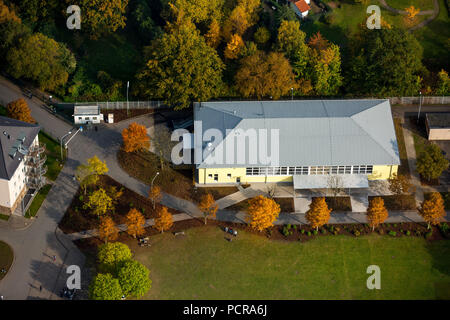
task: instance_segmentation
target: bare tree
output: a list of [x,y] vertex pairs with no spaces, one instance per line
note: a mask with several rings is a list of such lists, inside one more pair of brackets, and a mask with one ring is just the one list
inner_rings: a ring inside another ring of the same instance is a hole
[[273,199],[275,195],[277,186],[276,184],[272,184],[267,186],[267,194],[269,198]]
[[344,187],[343,182],[341,177],[336,175],[329,175],[327,179],[327,184],[328,188],[331,192],[333,196],[334,197],[335,197],[343,191]]

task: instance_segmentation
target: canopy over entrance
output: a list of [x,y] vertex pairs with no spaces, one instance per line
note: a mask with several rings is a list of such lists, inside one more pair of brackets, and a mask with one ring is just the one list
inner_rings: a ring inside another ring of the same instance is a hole
[[[367,175],[351,174],[347,175],[294,175],[293,178],[294,189],[322,189],[338,187],[341,188],[369,188]],[[331,179],[331,177],[336,177],[336,179]]]

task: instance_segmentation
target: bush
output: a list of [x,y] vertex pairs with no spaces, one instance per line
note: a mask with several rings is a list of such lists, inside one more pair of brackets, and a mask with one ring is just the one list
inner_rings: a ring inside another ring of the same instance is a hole
[[431,231],[430,231],[425,234],[425,238],[428,239],[432,236],[433,232]]
[[397,234],[395,231],[389,231],[389,233],[387,233],[391,236],[395,237]]
[[301,234],[304,234],[306,232],[304,231],[306,230],[302,229],[300,230]]
[[449,227],[447,223],[441,223],[443,224],[439,224],[441,225],[439,226],[442,232],[447,233],[449,231]]
[[356,237],[360,236],[360,231],[356,230],[355,229],[354,234]]
[[307,233],[308,238],[310,235],[311,237],[311,232],[309,230]]
[[334,231],[334,226],[330,226],[329,229],[329,231],[333,233]]
[[321,228],[321,233],[323,234],[327,234],[325,233],[327,232],[325,228],[323,228],[322,230]]
[[84,198],[84,196],[82,195],[79,196],[79,201],[82,202],[83,202]]
[[410,231],[408,229],[406,232],[407,237],[408,236],[410,236]]
[[318,231],[317,230],[313,230],[313,234],[316,235],[318,234]]
[[383,229],[381,229],[377,232],[381,235],[385,234],[384,233]]

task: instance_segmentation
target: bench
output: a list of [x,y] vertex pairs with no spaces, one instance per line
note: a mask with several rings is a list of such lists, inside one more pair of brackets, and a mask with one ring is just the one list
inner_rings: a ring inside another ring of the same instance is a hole
[[185,235],[185,232],[183,231],[179,232],[175,232],[174,235],[177,236],[181,235]]

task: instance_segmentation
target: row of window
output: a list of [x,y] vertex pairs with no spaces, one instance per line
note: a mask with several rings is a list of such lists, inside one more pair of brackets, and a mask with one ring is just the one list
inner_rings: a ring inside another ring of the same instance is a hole
[[[85,117],[84,120],[90,120],[90,117]],[[96,120],[97,120],[97,117],[94,117],[91,119]],[[78,120],[82,120],[82,117],[78,117]]]
[[359,165],[357,166],[310,166],[288,167],[246,167],[246,175],[269,175],[267,176],[276,175],[313,175],[336,174],[372,174],[373,170],[373,165]]

